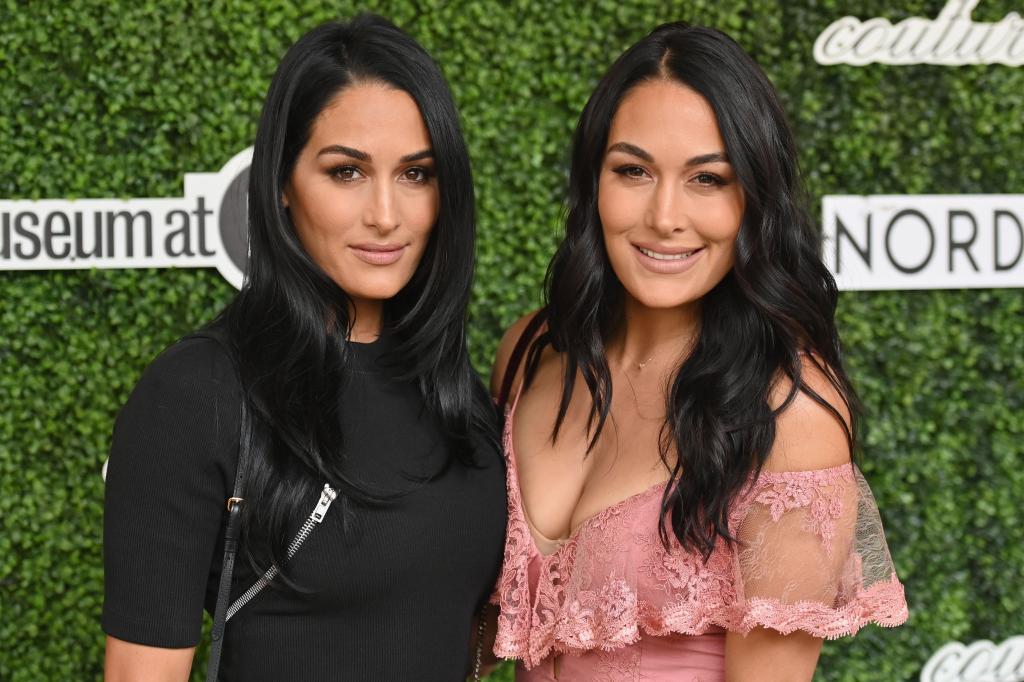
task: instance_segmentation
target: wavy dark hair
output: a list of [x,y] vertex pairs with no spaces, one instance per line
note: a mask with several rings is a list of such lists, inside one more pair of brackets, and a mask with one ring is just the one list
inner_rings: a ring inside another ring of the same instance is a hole
[[244,285],[225,315],[229,337],[236,353],[243,396],[254,416],[261,455],[251,463],[246,486],[247,509],[242,528],[250,558],[282,565],[294,522],[325,481],[335,486],[344,502],[386,503],[389,493],[367,489],[346,475],[343,465],[339,396],[349,355],[350,298],[305,251],[282,201],[283,191],[318,114],[344,88],[362,82],[384,83],[408,93],[418,105],[431,141],[440,198],[438,216],[419,266],[402,292],[384,303],[383,326],[397,341],[388,357],[399,380],[414,382],[449,443],[452,460],[471,466],[476,462],[473,444],[494,431],[494,415],[484,386],[471,367],[466,346],[466,311],[472,282],[475,234],[475,205],[470,163],[453,98],[439,67],[413,39],[380,16],[364,15],[346,23],[330,21],[306,33],[288,50],[273,76],[258,126],[249,178],[249,257]]
[[[542,351],[548,345],[565,357],[561,400],[551,439],[556,441],[572,397],[576,375],[582,376],[591,398],[588,433],[592,450],[609,414],[613,388],[605,348],[623,324],[623,289],[607,257],[598,210],[598,181],[612,120],[624,96],[640,82],[663,79],[678,82],[702,95],[713,108],[727,153],[745,195],[745,211],[735,244],[735,267],[703,298],[700,328],[691,352],[675,373],[668,390],[666,420],[661,433],[661,456],[671,474],[662,499],[661,538],[668,545],[667,521],[682,546],[708,557],[719,539],[732,543],[727,510],[750,476],[759,473],[775,440],[775,417],[802,391],[828,410],[844,427],[852,453],[855,448],[856,422],[847,423],[840,412],[802,380],[802,357],[817,365],[843,399],[853,419],[857,414],[857,399],[842,364],[840,344],[834,321],[838,289],[820,257],[821,237],[809,214],[793,136],[773,85],[753,59],[722,31],[679,23],[662,24],[620,56],[598,84],[583,111],[574,135],[565,236],[550,265],[546,285],[546,329],[531,344],[525,367],[525,385],[534,377]],[[792,383],[784,403],[772,410],[771,391],[784,376]]]

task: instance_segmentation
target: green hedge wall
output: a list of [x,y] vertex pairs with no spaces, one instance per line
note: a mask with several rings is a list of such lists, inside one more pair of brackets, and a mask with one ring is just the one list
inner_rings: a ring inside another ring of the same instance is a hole
[[[1024,193],[1024,69],[1007,67],[817,66],[810,55],[816,34],[839,16],[936,17],[944,0],[587,2],[443,2],[439,0],[238,3],[138,0],[2,2],[0,9],[0,198],[141,197],[180,196],[184,171],[213,171],[252,142],[261,101],[277,61],[291,42],[318,22],[364,9],[381,12],[412,32],[442,64],[459,102],[475,167],[481,231],[470,343],[476,365],[485,371],[503,327],[540,302],[539,283],[558,237],[570,133],[594,81],[620,51],[661,20],[684,19],[725,29],[757,57],[779,88],[797,131],[812,193]],[[863,468],[874,488],[911,606],[911,622],[894,632],[870,627],[856,638],[826,644],[819,668],[819,680],[888,682],[915,679],[928,656],[947,640],[1001,639],[1024,632],[1024,476],[1022,439],[1024,290],[844,293],[839,314],[852,372],[868,409]],[[102,668],[101,467],[114,417],[145,365],[169,342],[213,316],[233,294],[215,270],[69,271],[0,274],[0,679],[13,682],[99,679]],[[1020,4],[1010,0],[987,0],[974,12],[977,21],[997,21]],[[512,679],[507,666],[494,679]]]

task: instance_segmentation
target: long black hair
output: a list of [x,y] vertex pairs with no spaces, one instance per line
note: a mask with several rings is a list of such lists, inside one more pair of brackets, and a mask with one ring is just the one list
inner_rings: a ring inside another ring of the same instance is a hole
[[[728,526],[728,509],[751,475],[759,473],[775,440],[775,418],[801,390],[830,411],[844,427],[852,453],[855,445],[855,426],[802,380],[802,357],[814,363],[838,392],[852,418],[856,418],[856,396],[842,366],[840,344],[834,321],[837,289],[820,256],[821,236],[811,219],[797,161],[796,143],[772,84],[754,60],[721,31],[676,22],[659,26],[620,56],[600,82],[583,110],[573,141],[566,232],[549,268],[547,281],[546,330],[535,339],[527,356],[525,381],[528,385],[548,344],[565,358],[561,400],[551,439],[557,439],[569,405],[577,375],[582,376],[591,398],[588,432],[592,449],[610,412],[612,384],[605,348],[623,324],[623,291],[606,254],[598,208],[598,182],[612,119],[627,91],[644,81],[663,79],[679,82],[703,96],[714,110],[727,153],[745,195],[745,210],[736,242],[734,268],[703,298],[701,322],[692,350],[675,373],[667,394],[667,417],[661,433],[661,456],[671,474],[662,499],[661,538],[668,545],[666,518],[681,546],[709,557],[718,539],[733,541]],[[783,376],[792,383],[783,405],[773,409],[770,404],[773,389]]]
[[342,460],[339,394],[349,353],[350,299],[304,250],[282,201],[283,191],[320,111],[347,86],[363,82],[383,83],[408,93],[418,105],[431,141],[440,198],[438,216],[419,266],[402,292],[384,303],[383,325],[396,344],[389,356],[399,380],[416,382],[427,408],[449,441],[452,462],[475,463],[473,443],[493,432],[493,413],[484,387],[470,365],[466,344],[465,317],[472,282],[475,233],[474,193],[469,159],[452,95],[438,66],[412,38],[381,17],[365,14],[349,22],[327,22],[304,35],[287,51],[271,82],[258,126],[249,178],[249,257],[244,285],[225,314],[229,336],[236,351],[243,396],[253,414],[263,454],[252,462],[247,481],[243,536],[251,555],[281,565],[294,521],[326,480],[336,487],[344,501],[385,502],[388,494],[367,489],[346,475]]

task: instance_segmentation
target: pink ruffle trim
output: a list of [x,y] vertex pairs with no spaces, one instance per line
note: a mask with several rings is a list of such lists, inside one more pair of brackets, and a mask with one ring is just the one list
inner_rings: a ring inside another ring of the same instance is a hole
[[894,627],[906,622],[908,615],[903,586],[894,574],[889,581],[877,583],[866,590],[853,601],[840,607],[832,607],[816,602],[783,603],[776,599],[754,598],[741,605],[710,604],[688,601],[668,604],[659,609],[639,601],[624,581],[616,581],[566,607],[548,627],[504,629],[496,640],[494,652],[498,657],[522,659],[528,670],[552,653],[579,653],[596,649],[608,651],[631,645],[640,640],[642,632],[652,636],[663,636],[671,634],[702,635],[715,628],[746,634],[756,627],[766,627],[786,635],[799,630],[824,639],[832,639],[855,634],[870,622],[885,627]]

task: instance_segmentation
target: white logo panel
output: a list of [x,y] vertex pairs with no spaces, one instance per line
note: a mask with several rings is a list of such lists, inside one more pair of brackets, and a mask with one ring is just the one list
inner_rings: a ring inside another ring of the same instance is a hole
[[251,147],[237,154],[217,173],[186,173],[184,180],[184,196],[179,198],[0,200],[0,270],[31,270],[192,267],[215,267],[234,286],[241,287],[247,251],[246,179],[253,152]]
[[857,290],[992,288],[1024,287],[1024,195],[899,195],[853,196],[825,196],[823,201],[824,259],[842,290]]

